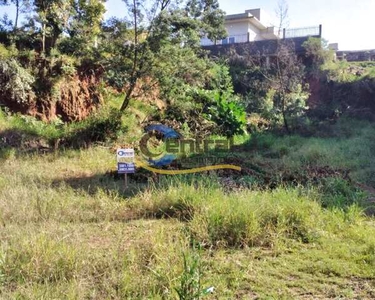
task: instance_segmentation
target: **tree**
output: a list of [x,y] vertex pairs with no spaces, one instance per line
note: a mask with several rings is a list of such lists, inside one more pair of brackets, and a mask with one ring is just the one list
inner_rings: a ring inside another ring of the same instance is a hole
[[308,68],[308,74],[314,76],[318,76],[322,66],[326,63],[334,60],[334,51],[329,49],[328,50],[327,42],[319,38],[310,37],[307,41],[304,42],[302,46],[305,48],[306,54],[305,53],[306,59],[306,64]]
[[89,1],[83,0],[74,0],[73,3],[74,11],[74,15],[72,19],[72,23],[68,31],[69,31],[70,37],[75,38],[79,38],[86,42],[89,45],[95,48],[99,47],[98,46],[98,37],[101,32],[101,24],[103,20],[105,9],[104,0],[93,0]]
[[219,40],[227,36],[226,30],[224,24],[225,12],[219,9],[219,5],[218,0],[189,0],[186,9],[190,17],[191,17],[195,20],[199,20],[201,24],[200,31],[201,37],[205,36],[213,41]]
[[276,125],[281,121],[286,132],[290,133],[292,129],[291,121],[303,115],[306,107],[305,102],[308,96],[307,87],[304,83],[304,67],[296,55],[293,42],[286,40],[275,41],[276,48],[272,56],[268,56],[269,64],[266,63],[267,57],[261,53],[254,55],[244,48],[240,55],[236,53],[231,54],[229,62],[231,66],[231,72],[234,79],[234,86],[236,91],[246,95],[244,98],[246,103],[248,112],[260,114],[264,118],[274,122]]
[[286,0],[279,0],[277,6],[275,10],[276,17],[278,18],[278,35],[280,38],[283,28],[289,27],[289,6]]
[[[288,118],[299,115],[305,108],[305,102],[306,94],[303,87],[304,67],[296,55],[293,42],[285,42],[278,40],[277,43],[277,48],[272,67],[273,73],[268,79],[272,82],[272,85],[275,92],[274,106],[277,113],[280,111],[285,129],[289,134],[291,129],[289,125]],[[278,19],[278,36],[280,37],[283,29],[289,26],[289,6],[286,0],[279,0],[275,12]]]
[[11,3],[15,5],[15,13],[14,28],[12,29],[16,30],[18,28],[19,18],[22,13],[26,12],[30,9],[30,5],[31,5],[29,0],[1,0],[0,3],[0,5],[8,5]]
[[8,15],[6,14],[5,14],[1,17],[0,22],[0,33],[1,35],[0,40],[3,44],[4,42],[9,40],[9,38],[7,34],[7,32],[10,32],[14,26],[12,21],[10,20]]
[[293,45],[283,43],[279,43],[273,67],[275,71],[274,78],[272,79],[274,88],[276,92],[276,107],[281,113],[285,130],[290,134],[290,128],[288,118],[292,116],[300,113],[300,109],[304,109],[305,104],[301,102],[301,98],[297,99],[292,97],[292,94],[299,89],[299,87],[303,84],[304,68],[302,64],[298,59],[293,49]]
[[[147,35],[151,34],[153,30],[154,23],[154,19],[151,20],[147,29],[141,26],[144,20],[142,12],[142,6],[140,0],[130,0],[133,2],[126,1],[128,9],[131,13],[131,22],[133,26],[133,36],[134,36],[132,45],[129,46],[132,51],[132,64],[129,76],[129,83],[125,97],[122,105],[119,111],[124,111],[128,106],[134,90],[136,86],[138,81],[142,76],[145,71],[145,67],[147,67],[147,62],[149,62],[149,57],[146,58],[146,53],[148,53],[148,40]],[[169,3],[166,3],[160,7],[163,10],[167,9]],[[161,2],[156,1],[153,9],[157,10],[158,4]],[[143,32],[146,38],[140,39]]]
[[174,45],[180,47],[190,47],[198,49],[200,38],[207,35],[213,38],[220,38],[224,33],[223,31],[224,13],[218,9],[218,4],[216,0],[195,0],[189,1],[184,9],[179,8],[179,1],[165,0],[153,0],[147,9],[139,0],[125,0],[129,13],[129,24],[132,29],[132,39],[127,44],[127,49],[126,53],[128,54],[127,61],[131,60],[131,66],[128,73],[127,91],[120,111],[123,111],[127,108],[136,86],[139,80],[146,77],[150,77],[158,56],[162,48],[168,45]]
[[[72,6],[70,0],[34,0],[34,8],[37,15],[35,19],[37,22],[41,24],[42,44],[42,53],[49,53],[50,49],[55,46],[57,40],[63,31],[67,28],[69,20],[72,15]],[[47,38],[48,40],[48,46],[47,43]]]
[[72,6],[71,14],[66,29],[66,34],[58,41],[58,48],[61,53],[75,56],[85,60],[90,60],[93,62],[94,57],[98,56],[97,50],[101,41],[102,33],[103,27],[103,22],[105,10],[104,0],[93,0],[89,1],[85,0],[71,0]]
[[31,3],[30,2],[29,0],[11,0],[11,2],[15,4],[16,8],[16,15],[14,25],[14,30],[17,30],[19,21],[19,18],[21,14],[27,12],[30,8]]

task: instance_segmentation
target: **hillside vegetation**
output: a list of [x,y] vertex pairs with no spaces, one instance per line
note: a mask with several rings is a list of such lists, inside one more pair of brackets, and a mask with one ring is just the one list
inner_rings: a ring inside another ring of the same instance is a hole
[[[11,1],[0,0],[0,6],[13,5],[17,16],[0,18],[0,299],[174,299],[187,300],[210,299],[375,299],[375,126],[375,86],[374,63],[349,64],[345,61],[336,61],[321,39],[306,38],[303,53],[296,53],[293,39],[277,39],[273,50],[253,54],[245,42],[240,52],[231,44],[219,58],[200,46],[201,37],[216,41],[226,38],[225,14],[219,7],[218,0],[179,1],[173,0],[123,1],[123,18],[104,20],[105,8],[104,1],[59,0]],[[161,167],[163,171],[187,170],[182,159],[192,159],[199,168],[218,163],[240,167],[241,171],[231,168],[186,175],[166,176],[140,168],[139,162],[148,163],[147,169],[160,167],[153,161],[152,150],[169,155],[162,133],[149,130],[150,126],[176,131],[191,144],[221,139],[233,141],[233,147],[225,152],[211,148],[207,151],[181,151],[177,160]],[[116,150],[125,147],[135,148],[137,173],[129,175],[129,188],[124,187],[124,177],[117,174]]]

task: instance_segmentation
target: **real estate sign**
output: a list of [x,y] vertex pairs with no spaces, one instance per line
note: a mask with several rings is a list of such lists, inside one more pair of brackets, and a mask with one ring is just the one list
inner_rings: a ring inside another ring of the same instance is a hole
[[117,169],[119,174],[124,174],[135,173],[135,164],[134,160],[135,158],[135,154],[134,149],[126,148],[128,149],[118,149],[117,152]]

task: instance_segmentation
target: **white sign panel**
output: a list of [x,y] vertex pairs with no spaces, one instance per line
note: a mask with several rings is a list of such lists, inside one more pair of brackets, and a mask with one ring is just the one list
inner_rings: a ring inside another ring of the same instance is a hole
[[117,152],[117,156],[120,157],[134,157],[135,155],[134,149],[118,149]]
[[120,162],[134,162],[134,160],[135,154],[134,149],[118,149],[117,152],[117,161]]

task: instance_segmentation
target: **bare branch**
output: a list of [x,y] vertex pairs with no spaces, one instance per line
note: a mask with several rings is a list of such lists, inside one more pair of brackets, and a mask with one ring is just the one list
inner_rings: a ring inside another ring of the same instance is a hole
[[275,13],[278,19],[278,35],[280,38],[283,28],[289,27],[289,6],[286,0],[279,0],[277,6],[275,10]]

